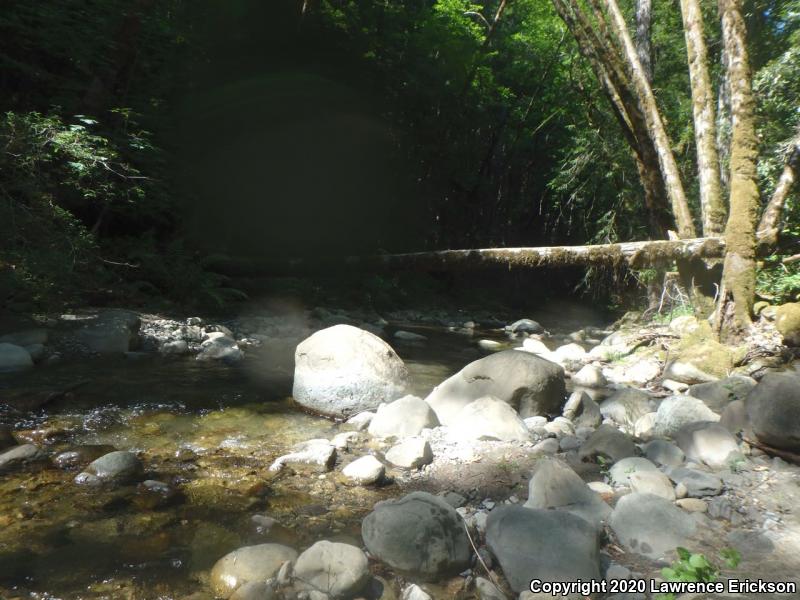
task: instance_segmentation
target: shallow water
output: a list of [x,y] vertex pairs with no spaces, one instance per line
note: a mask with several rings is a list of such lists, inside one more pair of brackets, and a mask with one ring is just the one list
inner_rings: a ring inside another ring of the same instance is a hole
[[[85,359],[40,368],[22,375],[0,377],[0,423],[13,426],[19,437],[44,446],[51,455],[85,445],[103,445],[140,452],[146,469],[144,478],[172,483],[183,497],[165,506],[152,506],[134,485],[100,492],[73,484],[75,472],[51,468],[0,475],[0,598],[182,598],[205,588],[206,570],[227,551],[249,543],[280,541],[300,548],[322,538],[360,541],[358,523],[375,501],[398,492],[390,486],[376,490],[343,486],[335,474],[274,477],[266,471],[273,460],[295,443],[317,437],[330,438],[342,429],[342,425],[300,411],[291,399],[291,347],[282,354],[273,349],[251,350],[243,363],[234,367],[198,362],[193,359],[152,356],[111,360]],[[392,343],[412,372],[412,392],[423,396],[442,380],[478,356],[474,338],[438,329],[415,329],[430,338],[424,344]],[[282,524],[265,535],[251,517],[268,513]],[[71,390],[36,409],[45,397],[66,390]],[[481,337],[500,337],[499,332],[482,332]]]

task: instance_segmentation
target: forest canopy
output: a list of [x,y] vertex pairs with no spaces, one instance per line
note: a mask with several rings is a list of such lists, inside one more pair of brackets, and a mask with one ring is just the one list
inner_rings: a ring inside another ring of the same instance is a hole
[[[25,2],[9,0],[0,16],[0,221],[3,298],[45,300],[56,291],[95,289],[97,282],[185,298],[202,288],[216,301],[235,295],[221,276],[202,270],[197,257],[213,252],[282,256],[633,241],[654,237],[635,158],[595,73],[554,3],[531,0],[469,2],[462,0],[220,2],[170,0]],[[775,188],[800,127],[800,2],[796,0],[748,0],[743,3],[756,112],[758,186],[765,204]],[[702,229],[692,98],[681,4],[672,0],[620,1],[628,30],[645,49],[650,84],[697,229]],[[716,2],[701,2],[710,80],[716,103],[721,185],[727,187],[730,110],[721,29]],[[790,298],[800,278],[791,266],[761,271],[764,292]],[[783,237],[798,235],[797,186],[785,204]],[[649,27],[642,29],[641,4],[650,5]]]

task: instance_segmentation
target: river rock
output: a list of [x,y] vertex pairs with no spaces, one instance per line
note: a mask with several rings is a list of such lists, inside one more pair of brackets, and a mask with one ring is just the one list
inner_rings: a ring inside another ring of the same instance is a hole
[[776,328],[783,337],[784,343],[788,346],[800,346],[800,303],[787,303],[777,307],[775,311],[775,324]]
[[596,461],[598,457],[615,462],[637,454],[637,449],[630,436],[620,431],[612,425],[603,424],[586,440],[579,450],[578,455],[583,461]]
[[426,492],[414,492],[402,498],[378,502],[372,512],[366,516],[362,523],[362,537],[369,553],[396,570],[413,574],[427,580],[437,579],[445,575],[461,572],[468,566],[471,556],[470,546],[462,520],[454,508],[442,499]]
[[81,445],[60,453],[54,459],[54,463],[56,467],[67,470],[73,469],[82,468],[98,458],[115,450],[114,446],[108,445]]
[[296,349],[293,394],[296,401],[303,406],[329,416],[344,417],[377,407],[383,402],[389,402],[403,396],[408,383],[409,375],[406,366],[389,345],[373,334],[349,325],[337,325],[315,333],[299,344]]
[[684,462],[685,456],[682,450],[674,444],[666,440],[653,440],[644,446],[644,451],[646,458],[658,465],[669,467],[678,467]]
[[527,335],[534,334],[540,334],[544,332],[544,328],[537,322],[533,320],[525,318],[516,321],[507,327],[507,330],[514,335],[519,335],[523,334]]
[[634,427],[638,419],[653,410],[653,402],[648,394],[635,388],[625,387],[616,391],[600,404],[600,410],[603,417],[609,419],[629,433],[634,433]]
[[619,486],[629,486],[629,477],[634,473],[652,471],[658,471],[658,467],[646,458],[638,457],[628,457],[620,460],[613,465],[609,471],[609,478],[612,484]]
[[655,425],[655,435],[666,437],[672,437],[685,425],[697,422],[717,422],[720,417],[704,404],[702,400],[690,396],[676,395],[664,399],[658,407]]
[[417,437],[406,439],[389,449],[385,455],[387,461],[398,467],[410,469],[417,469],[429,464],[433,461],[433,454],[429,443],[422,438]]
[[268,543],[251,546],[246,546],[233,551],[218,560],[211,570],[210,579],[211,587],[216,596],[223,599],[227,599],[240,587],[246,583],[254,581],[264,581],[276,575],[282,564],[287,561],[294,561],[298,556],[296,551],[285,545]]
[[24,370],[34,366],[33,360],[31,356],[25,348],[14,344],[6,343],[0,343],[0,372],[8,372]]
[[593,491],[584,482],[568,465],[554,458],[545,458],[540,461],[529,484],[529,497],[524,506],[533,509],[553,509],[566,511],[581,517],[591,523],[596,527],[600,528],[611,512],[611,508]]
[[530,338],[523,339],[523,344],[520,349],[531,353],[540,355],[545,356],[549,354],[550,350],[541,340],[534,338]]
[[571,343],[559,347],[552,351],[549,358],[561,365],[571,365],[575,363],[579,363],[583,361],[587,358],[587,354],[585,350],[581,345],[575,343]]
[[275,460],[269,468],[270,471],[278,471],[287,465],[302,466],[309,466],[324,470],[331,470],[336,462],[337,454],[335,446],[325,439],[313,439],[297,444],[294,448],[293,452],[282,456]]
[[574,424],[576,428],[585,427],[597,428],[602,422],[602,416],[599,405],[585,392],[576,391],[571,394],[563,410],[563,416],[571,420]]
[[375,413],[370,411],[365,411],[357,414],[349,418],[345,423],[354,427],[359,431],[367,430],[371,422],[375,415]]
[[434,600],[431,596],[416,584],[410,584],[402,590],[401,595],[401,600]]
[[507,596],[493,583],[487,579],[478,576],[475,581],[475,588],[477,592],[479,600],[508,600]]
[[389,403],[379,406],[367,429],[371,435],[384,438],[392,437],[401,438],[417,436],[424,428],[433,428],[439,425],[438,419],[428,403],[416,396],[408,395]]
[[483,358],[473,362],[435,388],[426,399],[436,413],[439,420],[443,425],[450,425],[463,408],[475,400],[488,396],[494,396],[514,407],[523,418],[539,415],[560,415],[565,398],[564,370],[559,366],[532,353],[507,350]]
[[21,444],[23,445],[14,446],[0,453],[0,473],[8,472],[35,463],[41,463],[47,460],[47,456],[45,452],[33,444]]
[[[229,600],[279,600],[277,588],[277,584],[274,579],[267,581],[251,581],[242,585],[230,596]],[[188,598],[188,600],[194,600],[194,596]],[[202,598],[197,598],[197,600],[202,600]]]
[[723,487],[723,483],[721,479],[712,474],[684,467],[679,467],[667,470],[667,474],[674,483],[683,487],[689,497],[699,498],[709,496],[715,496],[721,494]]
[[632,473],[628,476],[628,484],[632,492],[652,494],[664,498],[669,501],[675,501],[676,497],[675,491],[669,477],[660,471],[656,470],[640,471]]
[[115,451],[104,455],[90,463],[83,472],[79,473],[75,478],[75,483],[89,485],[98,485],[102,483],[113,483],[118,484],[127,483],[135,479],[142,471],[142,465],[136,454],[126,451]]
[[[726,346],[712,339],[699,335],[691,336],[683,340],[675,358],[665,365],[663,377],[688,384],[695,384],[715,381],[727,375],[732,369],[734,365],[734,352]],[[707,324],[703,324],[703,328],[707,328]]]
[[696,530],[695,521],[671,502],[659,496],[640,493],[633,493],[620,498],[610,518],[610,526],[623,546],[630,551],[655,559],[660,558],[674,551],[677,546],[690,546],[690,538]]
[[735,435],[744,430],[747,430],[750,426],[746,403],[741,400],[736,400],[731,402],[723,409],[719,423],[729,431]]
[[601,370],[597,366],[593,365],[587,364],[571,377],[572,383],[577,386],[591,388],[601,388],[607,385],[606,379]]
[[331,598],[351,598],[359,594],[369,581],[370,575],[367,557],[362,550],[352,545],[322,540],[316,543],[299,556],[294,566],[294,580],[326,594]]
[[385,466],[372,455],[367,455],[355,460],[347,465],[342,471],[343,475],[356,483],[363,485],[371,485],[381,480],[385,473]]
[[190,349],[187,341],[183,340],[168,340],[161,345],[160,350],[161,353],[167,355],[181,355],[190,353]]
[[718,423],[701,422],[687,424],[675,433],[674,440],[689,460],[704,463],[712,467],[723,467],[729,465],[732,458],[737,458],[742,456],[736,439],[726,428]]
[[749,419],[753,432],[760,441],[776,448],[800,454],[800,377],[792,374],[768,373],[750,393],[747,398],[746,403]]
[[528,589],[530,580],[535,578],[552,582],[599,579],[599,548],[598,531],[591,523],[576,515],[564,511],[533,509],[512,505],[503,505],[491,511],[487,520],[486,541],[487,545],[497,559],[512,590],[517,593]]
[[450,434],[459,439],[473,440],[480,439],[488,439],[504,441],[530,441],[531,434],[524,422],[513,408],[505,402],[495,397],[488,396],[478,399],[465,406],[455,417],[450,424]]
[[744,400],[752,389],[756,386],[756,381],[750,377],[738,375],[733,375],[717,381],[692,385],[689,389],[689,394],[693,397],[701,399],[711,410],[720,413],[730,402],[738,400]]
[[655,429],[657,416],[657,412],[650,412],[637,419],[633,428],[633,435],[638,439],[644,441],[652,440],[655,436]]
[[196,356],[196,360],[202,361],[211,360],[216,360],[228,363],[234,363],[240,361],[244,355],[235,340],[222,332],[212,332],[201,344],[201,350]]
[[116,309],[108,309],[100,312],[87,321],[75,334],[76,341],[91,353],[104,354],[120,354],[130,351],[136,340],[141,323],[139,316],[131,311]]

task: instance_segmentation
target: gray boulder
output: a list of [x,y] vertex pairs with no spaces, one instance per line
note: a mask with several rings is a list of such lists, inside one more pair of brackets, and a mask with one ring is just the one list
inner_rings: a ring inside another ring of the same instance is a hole
[[727,428],[718,423],[701,422],[687,424],[675,433],[674,440],[689,460],[704,463],[712,467],[723,467],[729,465],[731,458],[740,458],[742,455],[739,449],[737,441]]
[[524,422],[517,413],[510,405],[495,397],[487,396],[476,400],[468,404],[455,416],[450,425],[451,435],[461,439],[473,440],[478,439],[490,439],[504,441],[530,441],[531,434]]
[[370,575],[367,557],[361,549],[348,544],[328,542],[323,540],[316,543],[299,556],[294,566],[294,579],[311,588],[324,593],[333,598],[351,598],[359,594],[369,581]]
[[615,462],[637,454],[637,449],[631,437],[620,431],[612,425],[604,424],[597,428],[581,447],[578,452],[579,458],[584,461],[597,461],[598,457]]
[[385,473],[385,466],[372,455],[367,455],[355,460],[347,465],[342,471],[343,475],[354,482],[363,485],[370,485],[376,483],[382,479]]
[[641,457],[627,457],[615,463],[609,470],[609,476],[610,480],[614,485],[621,486],[629,486],[629,479],[632,474],[640,472],[658,471],[658,467],[649,460]]
[[723,409],[719,423],[729,431],[735,435],[742,431],[748,430],[750,426],[746,403],[742,400],[736,400],[731,402]]
[[379,406],[367,429],[371,435],[383,438],[393,437],[404,438],[418,435],[423,429],[435,427],[439,425],[438,419],[428,403],[416,396],[408,395],[389,403]]
[[214,360],[229,363],[234,363],[240,361],[244,356],[236,341],[231,337],[222,332],[212,332],[201,344],[200,351],[196,356],[196,360],[201,361],[209,361]]
[[252,546],[246,546],[233,551],[218,560],[211,570],[210,579],[211,587],[214,593],[218,598],[227,599],[239,588],[247,583],[255,581],[264,581],[276,575],[282,564],[288,561],[294,561],[298,556],[296,551],[289,547],[278,544],[261,544]]
[[537,322],[530,319],[524,318],[516,321],[507,327],[507,330],[514,335],[529,334],[540,334],[544,332],[544,328]]
[[711,409],[716,412],[721,412],[729,402],[740,400],[744,400],[752,389],[756,386],[756,381],[750,377],[739,375],[734,375],[712,382],[696,384],[691,386],[688,391],[689,395],[702,400]]
[[720,417],[704,404],[702,400],[690,396],[676,395],[664,399],[658,408],[655,423],[655,435],[666,437],[672,437],[685,425],[697,422],[717,422]]
[[529,484],[529,497],[524,506],[533,509],[552,509],[563,510],[581,517],[600,529],[612,510],[568,465],[554,458],[545,458],[540,461]]
[[14,446],[0,453],[0,473],[8,472],[31,464],[43,462],[47,460],[47,456],[45,452],[33,444],[24,444],[22,445]]
[[534,354],[512,350],[493,354],[473,362],[435,388],[426,399],[438,416],[440,423],[448,426],[463,408],[473,401],[486,396],[493,396],[511,405],[523,418],[539,415],[560,415],[565,398],[565,385],[563,368]]
[[600,579],[598,530],[591,523],[576,515],[564,511],[532,509],[513,505],[503,505],[491,511],[487,520],[486,539],[487,545],[497,559],[512,590],[518,593],[529,588],[529,582],[534,578],[552,582],[568,582],[578,580]]
[[90,463],[83,472],[79,473],[75,478],[75,483],[89,485],[98,485],[102,483],[127,483],[135,479],[142,471],[142,463],[134,453],[126,451],[115,451],[104,455]]
[[656,495],[671,501],[675,501],[676,497],[674,488],[668,476],[660,471],[656,470],[654,471],[639,471],[632,473],[628,476],[628,484],[632,492],[637,493],[644,493]]
[[133,349],[141,323],[139,316],[131,311],[117,309],[103,310],[84,323],[82,327],[75,334],[76,341],[91,353],[106,354],[119,354],[127,352]]
[[398,467],[409,469],[417,469],[432,462],[433,458],[432,450],[429,443],[422,438],[416,437],[405,439],[388,450],[385,455],[387,461]]
[[653,440],[644,446],[644,451],[646,458],[658,465],[669,467],[678,467],[684,462],[685,456],[682,450],[674,444],[665,440]]
[[24,370],[34,366],[32,358],[28,351],[24,347],[9,343],[0,343],[0,372],[8,372]]
[[676,547],[690,545],[690,539],[696,529],[696,524],[693,518],[666,499],[652,494],[634,493],[621,497],[610,518],[610,526],[623,546],[633,552],[655,559],[660,558],[672,552]]
[[462,520],[454,508],[442,499],[425,492],[414,492],[402,498],[378,502],[373,511],[366,516],[362,523],[362,536],[367,550],[374,556],[394,569],[413,574],[427,580],[433,580],[442,576],[460,572],[468,566],[471,556],[470,546]]
[[603,417],[609,419],[629,433],[633,433],[635,424],[638,419],[653,410],[653,404],[649,394],[634,388],[626,387],[618,390],[600,404],[600,410]]
[[679,467],[667,470],[667,474],[675,484],[682,484],[685,488],[689,497],[698,498],[719,495],[723,489],[723,483],[721,479],[712,474],[684,467]]
[[583,427],[587,427],[596,428],[602,423],[602,416],[600,408],[596,402],[585,392],[576,391],[571,394],[564,407],[562,415],[571,420],[576,428]]
[[403,396],[408,383],[409,374],[405,365],[390,346],[373,334],[349,325],[337,325],[315,333],[299,344],[296,349],[293,394],[296,401],[304,407],[329,416],[344,417],[375,408],[384,402],[389,402]]
[[748,395],[746,402],[750,423],[755,436],[763,443],[776,448],[796,453],[800,452],[800,378],[792,374],[768,373]]

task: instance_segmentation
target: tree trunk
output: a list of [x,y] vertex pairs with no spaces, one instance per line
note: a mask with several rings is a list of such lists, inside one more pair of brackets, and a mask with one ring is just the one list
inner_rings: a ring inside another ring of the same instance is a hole
[[637,53],[648,81],[652,84],[653,72],[651,35],[652,15],[652,0],[636,0],[636,37],[635,35]]
[[610,19],[611,27],[622,46],[631,78],[647,122],[649,132],[656,150],[677,226],[679,237],[690,238],[697,236],[675,159],[653,94],[622,15],[616,0],[604,0]]
[[717,149],[716,118],[714,107],[714,100],[708,66],[708,54],[704,37],[703,18],[699,0],[681,0],[681,7],[686,45],[691,87],[701,206],[703,232],[704,236],[717,236],[722,234],[725,224],[726,212],[721,190],[719,157]]
[[730,88],[728,78],[728,63],[724,45],[720,52],[720,62],[721,72],[719,80],[717,100],[717,138],[716,142],[719,158],[720,183],[723,195],[729,192],[730,184],[729,178],[730,138],[731,119],[730,112]]
[[450,250],[354,257],[317,257],[309,259],[263,260],[217,256],[208,258],[204,266],[210,270],[232,275],[293,275],[312,272],[391,271],[400,269],[438,271],[495,267],[537,268],[583,266],[627,266],[634,269],[671,264],[677,260],[720,258],[725,255],[725,241],[721,238],[699,238],[698,239],[660,240],[599,245],[521,248],[501,248]]
[[797,174],[800,169],[800,131],[792,142],[781,176],[765,209],[758,227],[758,242],[773,245],[777,242],[778,232],[786,200],[797,178]]
[[649,133],[645,117],[626,74],[623,62],[607,33],[600,14],[600,31],[607,34],[602,38],[593,27],[575,0],[552,0],[556,10],[577,42],[580,53],[586,58],[611,106],[612,112],[619,123],[623,134],[634,155],[644,193],[651,226],[651,233],[654,238],[665,238],[668,230],[673,227],[673,219],[657,152]]
[[756,224],[760,202],[756,167],[758,144],[755,128],[755,105],[752,90],[751,72],[746,44],[746,31],[742,11],[742,0],[717,0],[722,25],[723,41],[727,55],[732,117],[730,170],[730,209],[725,234],[727,248],[723,273],[723,291],[721,295],[717,314],[718,326],[725,338],[732,339],[740,338],[750,327],[756,280]]

